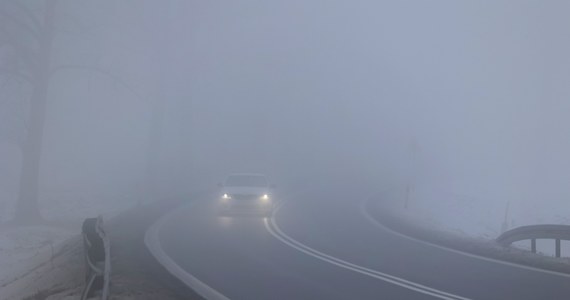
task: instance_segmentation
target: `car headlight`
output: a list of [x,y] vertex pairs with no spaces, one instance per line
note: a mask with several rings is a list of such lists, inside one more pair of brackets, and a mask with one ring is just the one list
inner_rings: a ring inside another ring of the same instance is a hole
[[267,202],[271,199],[270,198],[268,194],[263,194],[265,195],[262,195],[261,199],[263,202]]
[[222,199],[229,200],[227,199],[231,199],[231,196],[226,193],[225,192],[222,196]]

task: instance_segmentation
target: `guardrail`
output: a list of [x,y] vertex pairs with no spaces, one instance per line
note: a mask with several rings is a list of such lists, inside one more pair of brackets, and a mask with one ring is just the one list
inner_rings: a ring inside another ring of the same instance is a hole
[[99,295],[101,300],[107,300],[109,296],[110,274],[111,270],[110,257],[110,242],[103,228],[103,218],[100,216],[96,218],[88,218],[83,222],[82,231],[85,256],[86,284],[80,300],[84,300]]
[[553,239],[555,242],[555,257],[561,257],[561,240],[570,240],[570,225],[531,225],[529,226],[522,226],[505,232],[498,237],[497,237],[496,241],[504,246],[508,246],[514,242],[526,240],[531,240],[531,251],[536,254],[536,239]]

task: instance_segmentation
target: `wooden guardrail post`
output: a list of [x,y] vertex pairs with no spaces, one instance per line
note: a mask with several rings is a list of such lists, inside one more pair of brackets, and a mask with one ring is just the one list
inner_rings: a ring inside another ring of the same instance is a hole
[[560,239],[556,239],[555,241],[555,245],[556,249],[555,248],[556,253],[556,257],[559,258],[561,257],[561,241]]
[[536,253],[536,239],[531,239],[531,251],[532,253]]

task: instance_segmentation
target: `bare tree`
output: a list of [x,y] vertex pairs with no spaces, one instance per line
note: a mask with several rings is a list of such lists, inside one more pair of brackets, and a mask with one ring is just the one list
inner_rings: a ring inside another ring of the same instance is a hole
[[111,72],[94,66],[78,65],[54,65],[52,55],[57,17],[58,0],[44,0],[43,6],[37,9],[29,7],[16,0],[5,0],[0,3],[0,49],[8,49],[9,57],[0,61],[0,78],[8,78],[22,82],[26,82],[30,88],[30,95],[27,114],[25,119],[26,133],[19,143],[21,151],[21,172],[15,220],[21,223],[37,223],[43,221],[39,208],[39,189],[40,171],[46,113],[51,80],[57,72],[68,70],[94,72],[109,78],[121,85],[139,98],[144,98],[122,80]]
[[31,88],[31,96],[29,102],[29,114],[27,120],[27,133],[20,145],[22,158],[21,174],[16,219],[25,222],[36,222],[41,220],[38,203],[39,177],[39,171],[43,140],[43,134],[47,104],[51,62],[51,56],[54,33],[55,12],[58,0],[46,0],[42,15],[40,18],[19,1],[4,1],[0,11],[2,27],[1,40],[2,46],[12,49],[11,59],[2,65],[1,72],[6,76],[16,77],[29,83]]

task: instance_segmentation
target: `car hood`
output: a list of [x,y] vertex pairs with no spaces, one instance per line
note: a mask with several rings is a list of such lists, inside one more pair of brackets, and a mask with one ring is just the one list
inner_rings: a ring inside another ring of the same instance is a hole
[[223,193],[234,194],[242,194],[246,195],[259,194],[259,195],[269,193],[268,188],[262,187],[224,187],[223,189]]

